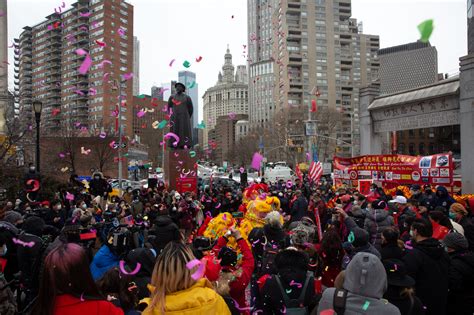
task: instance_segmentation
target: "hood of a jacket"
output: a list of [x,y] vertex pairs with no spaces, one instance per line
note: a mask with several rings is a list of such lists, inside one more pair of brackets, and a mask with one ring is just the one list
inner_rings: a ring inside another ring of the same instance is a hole
[[449,195],[447,189],[443,186],[438,186],[436,192],[437,197],[442,197],[439,194],[439,192],[442,192],[443,194],[442,198],[447,198]]
[[439,259],[445,252],[445,251],[442,244],[437,240],[433,238],[431,238],[418,242],[414,243],[414,248],[415,248],[421,251],[430,257],[434,259]]
[[126,258],[126,263],[132,270],[136,267],[137,263],[141,263],[141,268],[135,276],[138,277],[151,277],[156,259],[153,253],[150,249],[144,248],[138,248],[129,252]]
[[352,259],[345,272],[345,277],[343,287],[350,292],[357,295],[380,299],[383,295],[387,288],[387,278],[385,269],[379,258],[372,254],[364,252],[358,252]]
[[264,234],[270,242],[271,241],[278,242],[284,240],[286,235],[282,228],[270,226],[271,225],[267,224],[263,226],[264,232]]
[[95,255],[92,263],[96,265],[98,268],[102,268],[115,265],[118,263],[119,259],[109,248],[107,245],[103,245],[100,249]]
[[381,209],[370,209],[368,213],[367,214],[367,218],[375,222],[379,222],[383,221],[387,218],[389,214],[388,211]]
[[[194,285],[187,289],[166,295],[166,299],[165,312],[178,312],[186,310],[194,309],[198,310],[205,306],[216,304],[218,301],[219,295],[214,290],[209,280],[202,278],[195,283]],[[150,298],[146,298],[140,301],[149,304],[151,300]],[[150,291],[154,291],[153,287],[149,286]]]

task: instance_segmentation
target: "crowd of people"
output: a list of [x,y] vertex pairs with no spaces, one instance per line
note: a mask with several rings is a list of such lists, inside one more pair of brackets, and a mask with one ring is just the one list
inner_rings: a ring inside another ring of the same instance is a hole
[[[436,187],[412,185],[408,194],[398,190],[393,196],[385,194],[384,189],[373,184],[369,194],[364,195],[354,189],[342,187],[336,188],[324,181],[316,185],[305,179],[290,183],[283,181],[258,185],[256,189],[263,200],[268,196],[277,198],[279,206],[261,216],[261,223],[246,234],[238,227],[247,212],[244,188],[213,185],[200,187],[199,191],[182,193],[169,190],[161,181],[154,187],[139,189],[126,188],[121,197],[109,197],[111,187],[100,173],[96,173],[88,184],[72,176],[68,187],[56,193],[55,199],[34,201],[18,199],[5,202],[0,209],[0,314],[69,314],[323,314],[474,314],[474,225],[472,204],[455,202],[444,186]],[[232,216],[234,223],[212,237],[203,236],[203,229],[217,216]]]

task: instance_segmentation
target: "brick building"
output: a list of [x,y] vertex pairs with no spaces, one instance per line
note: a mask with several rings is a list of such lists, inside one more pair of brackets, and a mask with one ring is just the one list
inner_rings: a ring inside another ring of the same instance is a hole
[[[122,94],[123,105],[121,110],[124,134],[132,136],[132,112],[128,104],[132,103],[133,67],[133,6],[124,0],[80,0],[72,4],[72,8],[47,16],[45,20],[31,27],[27,26],[16,41],[18,45],[19,53],[15,61],[15,91],[18,97],[22,118],[31,119],[32,101],[37,98],[43,102],[42,121],[42,134],[56,136],[63,125],[71,126],[79,123],[93,134],[96,130],[117,131],[114,127],[118,109],[119,92]],[[87,57],[77,53],[78,48],[84,50],[92,60],[91,68],[84,75],[77,71]]]

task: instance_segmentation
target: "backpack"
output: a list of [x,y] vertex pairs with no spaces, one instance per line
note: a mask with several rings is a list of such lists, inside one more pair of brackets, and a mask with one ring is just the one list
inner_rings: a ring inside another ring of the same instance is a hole
[[282,285],[279,275],[275,275],[275,278],[283,298],[283,301],[286,308],[286,313],[284,314],[291,315],[309,315],[309,311],[307,307],[304,306],[305,297],[307,289],[309,282],[314,278],[309,271],[306,276],[306,279],[301,292],[300,296],[296,299],[290,299],[287,294]]
[[273,266],[276,255],[280,252],[282,247],[279,243],[275,243],[267,240],[266,236],[263,236],[265,243],[263,247],[263,251],[261,259],[257,264],[257,274],[258,278],[259,278],[266,274],[272,274],[274,270]]

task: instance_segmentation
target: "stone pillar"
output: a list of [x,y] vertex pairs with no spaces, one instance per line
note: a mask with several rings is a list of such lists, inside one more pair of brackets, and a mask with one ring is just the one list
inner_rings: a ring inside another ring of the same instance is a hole
[[382,145],[383,141],[382,136],[383,135],[374,133],[374,126],[369,109],[368,109],[370,105],[375,98],[379,96],[380,92],[380,85],[373,83],[366,87],[360,89],[359,98],[359,113],[360,135],[360,155],[378,154],[382,154]]
[[462,176],[462,192],[465,194],[474,194],[474,109],[474,53],[460,58],[460,121],[461,143],[461,154]]
[[0,0],[0,20],[0,135],[5,133],[5,113],[8,103],[8,65],[4,62],[8,60],[8,31],[7,8],[7,0]]

